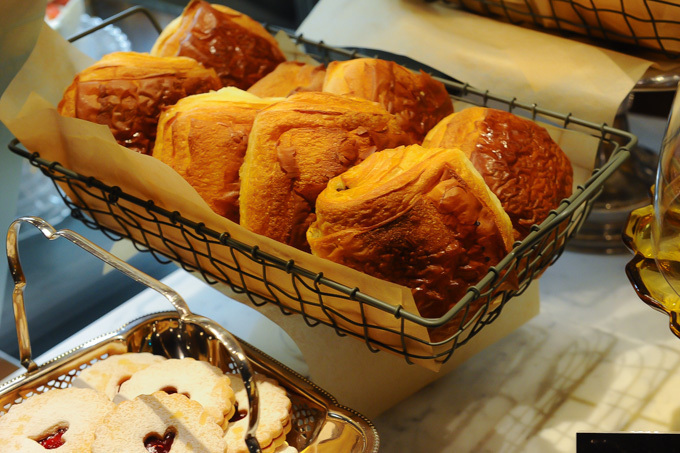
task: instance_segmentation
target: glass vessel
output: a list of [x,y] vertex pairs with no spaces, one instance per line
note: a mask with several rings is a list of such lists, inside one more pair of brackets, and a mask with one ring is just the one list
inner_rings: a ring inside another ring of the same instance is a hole
[[625,243],[635,253],[635,257],[627,264],[626,271],[628,277],[640,298],[651,306],[669,315],[671,331],[680,337],[680,240],[680,97],[677,92],[670,113],[665,135],[661,147],[652,203],[631,213],[623,237]]

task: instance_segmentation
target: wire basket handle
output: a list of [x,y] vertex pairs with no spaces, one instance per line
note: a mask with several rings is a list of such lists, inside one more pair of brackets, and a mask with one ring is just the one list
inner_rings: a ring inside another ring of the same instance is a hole
[[253,379],[254,373],[242,348],[234,336],[221,326],[208,318],[193,314],[182,297],[170,287],[130,265],[72,230],[65,229],[57,230],[49,223],[38,217],[27,216],[16,219],[9,227],[6,239],[6,245],[9,267],[14,283],[12,298],[19,346],[20,360],[29,373],[39,368],[33,359],[24,302],[24,292],[26,285],[26,279],[20,262],[18,248],[18,238],[21,225],[27,223],[35,227],[50,241],[61,237],[68,240],[134,280],[156,291],[165,297],[179,313],[181,322],[198,324],[202,326],[224,345],[235,363],[243,380],[249,406],[249,418],[245,441],[250,453],[261,452],[260,447],[255,437],[258,419],[258,395],[257,388]]

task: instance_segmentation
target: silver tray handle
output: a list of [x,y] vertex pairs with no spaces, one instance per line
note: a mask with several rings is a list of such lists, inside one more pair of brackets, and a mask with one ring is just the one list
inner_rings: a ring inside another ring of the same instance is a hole
[[249,405],[248,412],[248,427],[245,437],[245,441],[250,453],[262,452],[255,436],[258,420],[258,391],[253,378],[254,374],[245,353],[234,336],[221,326],[211,319],[193,314],[182,297],[170,287],[130,265],[72,230],[65,229],[57,230],[46,221],[37,217],[28,216],[18,218],[10,225],[6,239],[6,245],[9,267],[14,283],[12,298],[21,362],[29,374],[39,368],[33,359],[28,329],[24,300],[24,290],[26,286],[26,279],[19,259],[18,244],[19,231],[22,223],[33,224],[49,241],[63,237],[134,280],[160,293],[170,302],[180,315],[180,320],[185,323],[194,323],[202,326],[224,345],[237,367],[243,381]]

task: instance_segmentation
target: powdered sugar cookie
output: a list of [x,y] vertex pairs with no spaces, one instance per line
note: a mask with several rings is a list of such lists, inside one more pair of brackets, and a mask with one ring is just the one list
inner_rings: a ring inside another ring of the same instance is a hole
[[[285,443],[285,437],[292,427],[291,416],[291,402],[287,395],[286,390],[274,380],[260,375],[255,375],[254,379],[256,383],[259,397],[259,415],[256,436],[263,453],[272,453]],[[225,434],[229,453],[248,453],[244,438],[247,427],[247,412],[248,402],[243,382],[239,376],[232,376],[231,380],[236,400],[237,411],[230,421]]]
[[72,453],[89,452],[95,437],[95,430],[109,413],[114,409],[115,405],[103,394],[91,389],[67,388],[63,389],[55,389],[31,397],[19,404],[12,406],[8,412],[0,418],[0,448],[3,452],[44,453],[46,449],[57,449],[61,453]]
[[200,403],[205,409],[223,428],[234,413],[234,393],[230,385],[230,378],[217,367],[209,363],[191,358],[183,359],[169,359],[149,366],[131,376],[129,380],[122,384],[118,393],[114,399],[116,403],[126,400],[131,400],[141,394],[151,394],[160,390],[169,393],[180,393]]
[[130,401],[123,401],[111,412],[106,422],[97,429],[91,453],[146,453],[150,452],[195,453],[225,453],[226,443],[223,437],[223,430],[198,402],[191,400],[182,394],[169,394],[159,391],[149,395],[141,395]]
[[276,453],[298,453],[298,450],[294,447],[290,446],[287,442],[283,441],[285,442],[273,452]]
[[165,357],[160,356],[149,353],[124,353],[126,354],[113,355],[103,360],[96,362],[90,367],[85,369],[73,380],[72,386],[82,388],[91,388],[99,391],[103,393],[112,400],[117,393],[122,383],[126,381],[135,373],[147,367],[152,364],[166,360]]

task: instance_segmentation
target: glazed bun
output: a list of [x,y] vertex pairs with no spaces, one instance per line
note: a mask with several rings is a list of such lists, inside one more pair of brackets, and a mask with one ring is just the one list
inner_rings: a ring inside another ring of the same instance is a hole
[[444,85],[424,72],[415,73],[392,61],[368,58],[361,58],[345,61],[334,61],[328,65],[322,91],[343,95],[348,95],[371,100],[379,103],[391,113],[396,115],[402,128],[412,135],[413,143],[421,143],[428,131],[443,118],[453,112],[452,101]]
[[[460,149],[430,148],[413,145],[375,153],[359,164],[331,180],[316,202],[316,219],[306,234],[313,254],[347,266],[373,276],[411,288],[420,316],[436,318],[443,316],[464,294],[468,287],[475,284],[512,249],[512,225],[496,196],[490,191],[479,173]],[[431,333],[435,339],[445,337],[450,331],[448,327]]]
[[240,214],[241,225],[254,232],[303,250],[309,250],[305,231],[314,219],[316,197],[326,186],[329,180],[360,162],[375,152],[410,142],[409,136],[400,129],[395,118],[378,104],[367,100],[319,92],[308,92],[295,94],[262,110],[257,116],[250,134],[247,152],[241,171]]
[[221,79],[223,86],[235,86],[245,90],[262,77],[275,69],[277,65],[286,59],[277,42],[267,30],[258,22],[246,15],[220,4],[211,4],[202,0],[192,0],[185,8],[182,14],[165,27],[152,48],[151,54],[161,56],[183,56],[190,57],[215,70]]
[[216,213],[238,223],[239,219],[239,199],[240,185],[239,172],[247,148],[250,131],[256,115],[260,110],[273,103],[275,99],[262,99],[232,86],[213,92],[186,97],[162,113],[159,121],[157,138],[152,155],[173,168],[191,185]]
[[513,224],[516,239],[521,240],[529,233],[532,225],[541,223],[553,209],[557,208],[562,200],[569,197],[572,193],[573,173],[570,161],[561,149],[552,139],[546,129],[534,122],[505,111],[480,107],[470,107],[447,117],[432,129],[423,142],[424,147],[459,147],[468,157],[502,204]]
[[158,118],[163,108],[174,104],[183,97],[218,89],[222,86],[213,69],[207,69],[192,59],[183,57],[157,57],[146,54],[133,52],[115,52],[105,56],[100,60],[78,74],[66,90],[58,106],[59,114],[82,119],[108,126],[119,144],[135,151],[145,154],[150,154],[155,141]]
[[258,81],[247,90],[249,92],[261,97],[285,97],[296,92],[305,91],[322,91],[325,72],[325,65],[316,65],[295,61],[287,61],[278,65],[276,69]]

